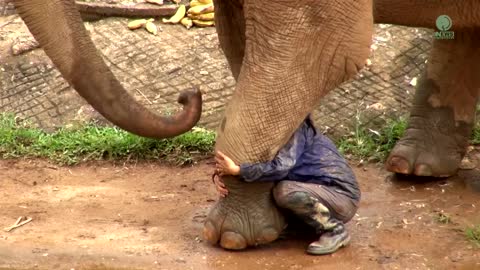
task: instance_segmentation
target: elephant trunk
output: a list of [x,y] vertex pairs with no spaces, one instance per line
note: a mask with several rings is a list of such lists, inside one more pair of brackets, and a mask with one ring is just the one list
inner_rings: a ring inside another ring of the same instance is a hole
[[89,36],[73,0],[15,0],[14,3],[19,14],[31,32],[63,76],[86,101],[109,121],[123,129],[141,136],[155,138],[166,138],[176,136],[188,131],[197,123],[200,118],[202,107],[202,98],[199,90],[187,91],[181,93],[178,100],[183,106],[183,110],[170,117],[159,116],[151,112],[133,98],[122,86],[105,63]]

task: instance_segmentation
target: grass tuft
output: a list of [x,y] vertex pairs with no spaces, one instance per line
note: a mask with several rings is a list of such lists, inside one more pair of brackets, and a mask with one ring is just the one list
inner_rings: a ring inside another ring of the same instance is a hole
[[477,225],[466,229],[465,232],[467,239],[474,243],[478,246],[480,247],[480,225]]
[[438,213],[434,216],[435,221],[439,223],[446,224],[450,224],[452,221],[450,216],[442,212]]
[[[215,144],[215,132],[196,127],[191,131],[174,138],[160,140],[144,138],[122,130],[116,127],[105,127],[92,124],[86,124],[72,128],[62,128],[52,133],[48,133],[40,129],[34,127],[10,114],[0,114],[0,158],[10,158],[27,157],[46,158],[61,164],[72,165],[83,161],[100,160],[111,160],[126,159],[127,161],[140,159],[153,160],[159,159],[180,165],[192,163],[197,159],[211,155]],[[360,113],[357,113],[357,123],[353,132],[336,140],[336,144],[341,152],[349,158],[363,159],[370,162],[383,162],[396,143],[401,137],[407,126],[407,122],[405,118],[390,120],[379,130],[373,130],[362,125],[360,119]],[[480,144],[480,125],[477,125],[472,133],[471,144]]]
[[356,158],[363,159],[368,159],[368,161],[383,161],[387,158],[388,154],[393,148],[396,142],[400,139],[406,128],[408,122],[403,118],[396,120],[389,120],[383,128],[377,131],[357,125],[354,132],[337,140],[337,146],[342,153],[351,155]]
[[124,158],[128,160],[143,159],[161,159],[181,165],[193,162],[195,156],[201,156],[212,151],[215,140],[215,133],[201,128],[195,128],[191,131],[171,139],[163,139],[159,140],[144,138],[127,132],[115,127],[102,127],[90,124],[74,128],[62,128],[52,133],[48,133],[30,126],[24,122],[20,122],[13,115],[4,114],[0,116],[0,157],[5,158],[30,157],[47,158],[61,164],[73,165],[82,161],[99,160],[112,160]]
[[474,127],[471,139],[471,144],[477,145],[480,144],[480,123],[476,123],[476,125]]

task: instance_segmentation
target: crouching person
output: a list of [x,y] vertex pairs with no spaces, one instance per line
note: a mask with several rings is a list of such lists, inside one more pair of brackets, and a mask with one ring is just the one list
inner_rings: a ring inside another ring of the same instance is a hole
[[[311,243],[307,249],[307,253],[315,255],[331,254],[349,243],[350,237],[344,225],[356,214],[361,194],[354,173],[345,159],[338,151],[332,141],[325,136],[317,132],[309,115],[282,149],[281,148],[272,161],[262,163],[237,165],[230,158],[218,151],[215,156],[216,164],[216,175],[239,175],[245,182],[266,181],[276,181],[273,191],[274,200],[279,207],[289,210],[307,224],[313,227],[319,236],[318,240]],[[228,191],[219,176],[213,178],[217,189],[221,196],[228,196]]]

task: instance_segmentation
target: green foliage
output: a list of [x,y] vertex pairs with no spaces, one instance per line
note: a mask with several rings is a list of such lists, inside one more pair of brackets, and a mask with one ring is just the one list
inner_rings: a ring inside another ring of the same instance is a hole
[[[75,164],[82,161],[97,160],[113,160],[124,159],[128,160],[147,159],[160,159],[178,164],[185,164],[192,163],[196,158],[208,156],[213,150],[215,139],[215,132],[199,128],[195,128],[191,131],[174,138],[158,140],[139,137],[115,127],[103,127],[92,124],[87,124],[73,128],[62,128],[52,133],[48,133],[32,126],[25,122],[21,122],[11,114],[0,114],[0,158],[30,157],[47,158],[62,164]],[[353,132],[336,140],[336,144],[341,152],[355,158],[383,162],[387,156],[406,129],[407,121],[403,118],[388,121],[380,130],[373,130],[361,125],[360,114],[357,114],[357,123]],[[472,144],[480,144],[480,125],[476,125],[472,135]]]
[[466,228],[465,233],[467,239],[474,243],[478,246],[480,247],[480,225],[478,225],[468,228]]
[[438,223],[447,224],[451,223],[452,222],[450,216],[449,216],[446,214],[442,212],[438,213],[434,216],[434,218]]
[[[349,154],[356,158],[362,159],[366,159],[370,161],[385,161],[385,160],[397,141],[401,138],[407,126],[407,121],[404,117],[394,120],[389,120],[380,130],[376,131],[363,126],[360,119],[361,117],[360,112],[357,112],[356,119],[355,130],[348,135],[337,140],[337,144],[341,152],[345,154]],[[480,123],[477,123],[474,127],[470,142],[472,144],[480,144]]]
[[406,129],[407,123],[405,119],[401,118],[397,120],[390,120],[383,128],[378,131],[366,128],[357,123],[355,131],[348,135],[339,139],[337,142],[338,147],[341,152],[345,154],[349,154],[357,158],[363,159],[367,159],[370,161],[384,161],[389,153],[393,148],[395,144],[401,137]]
[[476,123],[476,124],[473,131],[471,141],[471,143],[477,145],[475,144],[480,144],[480,123]]
[[201,156],[212,151],[215,140],[215,133],[201,128],[195,128],[191,131],[174,138],[157,140],[140,137],[114,127],[101,127],[91,124],[73,128],[62,128],[52,133],[48,133],[32,127],[25,123],[18,122],[14,116],[2,114],[0,118],[0,156],[4,158],[27,157],[34,157],[47,158],[62,164],[74,164],[82,161],[106,159],[111,160],[124,158],[129,159],[162,159],[179,164],[193,163],[195,156]]

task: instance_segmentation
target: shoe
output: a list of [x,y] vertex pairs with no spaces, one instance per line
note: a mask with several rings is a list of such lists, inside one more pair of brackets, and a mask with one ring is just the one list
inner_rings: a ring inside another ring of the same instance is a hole
[[344,228],[339,231],[330,231],[323,233],[320,237],[318,241],[315,241],[310,244],[307,249],[307,253],[314,255],[325,255],[330,254],[335,252],[342,247],[347,246],[350,241],[350,237],[348,233]]

